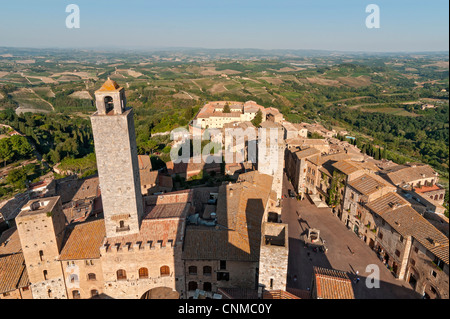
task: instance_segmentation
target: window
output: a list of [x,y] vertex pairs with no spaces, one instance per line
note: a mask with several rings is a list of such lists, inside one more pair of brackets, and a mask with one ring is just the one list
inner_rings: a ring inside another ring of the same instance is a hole
[[52,297],[52,293],[51,289],[48,289],[47,294],[48,292],[48,297],[51,298]]
[[44,255],[42,250],[40,250],[39,253],[40,260],[43,261],[43,255]]
[[70,277],[70,282],[73,283],[78,281],[78,276],[76,274],[72,274]]
[[229,281],[229,273],[227,272],[218,272],[217,275],[217,280],[220,281]]
[[404,238],[403,236],[400,236],[400,240],[399,238],[400,242],[404,243],[403,242]]
[[210,292],[212,289],[212,284],[209,282],[205,282],[203,285],[203,290],[206,291]]
[[433,270],[432,269],[431,274],[432,276],[436,278],[437,277],[437,273]]
[[43,272],[44,280],[47,280],[47,276],[48,274],[47,270],[44,270]]
[[380,231],[378,234],[379,239],[382,239],[383,237],[383,235]]
[[435,265],[441,269],[445,268],[444,267],[444,262],[437,257],[435,257],[434,262]]
[[197,282],[192,281],[188,283],[188,290],[191,291],[196,290],[198,286],[197,283]]
[[273,287],[273,280],[271,277],[270,282],[270,288],[272,291]]
[[99,295],[99,294],[98,290],[93,289],[92,291],[91,289],[91,297],[95,297]]
[[212,272],[212,267],[208,266],[204,266],[203,269],[203,275],[205,275],[210,276]]
[[117,276],[117,280],[125,280],[127,279],[126,275],[126,271],[122,269],[118,270],[116,274]]
[[416,264],[414,259],[411,259],[411,265],[415,266],[415,264]]
[[414,247],[414,252],[417,254],[419,250],[418,249],[417,247]]
[[139,276],[140,279],[144,279],[149,277],[148,273],[148,269],[144,267],[140,268],[138,272]]
[[169,266],[163,266],[160,268],[160,272],[161,276],[169,276],[170,274],[170,270]]
[[221,270],[225,270],[226,268],[226,261],[225,260],[221,260],[220,263],[220,268]]
[[197,267],[195,266],[189,266],[188,271],[190,275],[196,275],[197,273]]
[[90,281],[95,280],[96,280],[96,275],[93,273],[89,273],[88,276],[88,280],[92,280]]
[[80,294],[78,290],[74,290],[73,289],[72,294],[73,299],[80,299]]
[[400,253],[401,254],[399,250],[396,250],[395,253],[396,256],[399,257],[400,257]]

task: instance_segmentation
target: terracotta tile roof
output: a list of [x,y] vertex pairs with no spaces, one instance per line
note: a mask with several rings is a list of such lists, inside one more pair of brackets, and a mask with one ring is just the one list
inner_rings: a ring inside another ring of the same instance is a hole
[[22,253],[21,253],[0,257],[0,293],[9,292],[29,285],[29,282],[25,264],[25,261]]
[[162,204],[150,206],[146,206],[146,214],[144,219],[151,219],[172,218],[180,218],[186,215],[191,205],[187,203],[171,203],[169,204]]
[[288,292],[296,296],[301,299],[311,299],[311,292],[307,290],[304,290],[292,288],[287,287],[286,290]]
[[212,228],[201,226],[189,226],[186,228],[185,247],[183,254],[183,259],[191,259],[195,260],[208,259],[216,260],[220,259],[246,261],[259,261],[259,250],[261,238],[261,231],[262,217],[271,192],[272,176],[266,175],[255,171],[239,175],[239,181],[234,184],[224,185],[220,187],[217,203],[217,227]]
[[120,248],[126,249],[126,245],[129,244],[141,243],[141,246],[151,242],[154,247],[159,240],[164,248],[171,239],[174,245],[179,242],[183,232],[184,216],[180,218],[150,219],[145,219],[142,221],[139,233],[135,234],[127,235],[121,237],[107,238],[105,242],[108,251],[115,245],[120,245]]
[[116,91],[120,89],[121,88],[115,81],[108,78],[102,86],[98,91]]
[[441,187],[435,184],[431,186],[429,186],[415,187],[414,190],[416,193],[424,193],[434,191],[443,189]]
[[361,169],[360,166],[355,163],[353,163],[349,161],[339,161],[335,163],[334,162],[333,167],[336,169],[347,175],[349,175],[360,170]]
[[314,267],[315,288],[316,290],[317,298],[322,299],[355,299],[351,281],[346,273],[342,271],[322,268],[318,267]]
[[368,208],[377,214],[381,216],[386,212],[394,208],[398,208],[403,206],[407,206],[410,204],[405,200],[404,200],[401,196],[394,192],[390,192],[373,201],[368,204],[367,205]]
[[352,187],[360,193],[364,195],[369,195],[381,189],[381,188],[390,187],[394,192],[395,187],[380,177],[376,175],[370,174],[365,174],[349,182],[348,185]]
[[448,264],[449,262],[449,241],[447,237],[410,206],[410,204],[400,197],[398,194],[391,192],[368,204],[367,207],[379,215],[393,228],[404,237],[411,236],[422,244],[422,245],[436,256]]
[[0,237],[0,256],[5,255],[14,254],[22,251],[21,244],[19,236],[17,229],[17,227],[13,227],[13,228],[8,229],[3,232]]
[[385,221],[404,237],[411,236],[420,243],[428,250],[448,265],[449,263],[449,241],[447,237],[410,206],[406,206],[389,210],[380,216],[385,220]]
[[105,227],[103,218],[92,221],[86,222],[67,229],[67,233],[62,251],[60,255],[60,260],[94,259],[101,257],[99,249],[105,237],[106,233]]
[[267,290],[263,292],[263,299],[303,299],[298,297],[298,296],[286,291],[282,290]]
[[320,155],[321,153],[320,151],[315,148],[311,147],[312,148],[309,148],[295,152],[295,155],[300,159],[305,158],[316,155]]
[[58,196],[60,196],[62,204],[64,204],[72,201],[76,201],[82,199],[94,198],[98,196],[99,188],[99,180],[98,176],[84,179],[72,179],[56,180],[56,192]]
[[437,176],[437,173],[428,165],[412,165],[408,166],[403,166],[397,167],[393,170],[387,173],[388,178],[396,185],[401,185],[399,184],[414,182],[414,181],[426,178],[432,178]]

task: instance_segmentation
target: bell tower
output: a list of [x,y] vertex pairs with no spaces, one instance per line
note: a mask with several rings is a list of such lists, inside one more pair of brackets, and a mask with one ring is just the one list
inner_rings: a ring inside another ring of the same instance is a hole
[[143,214],[143,199],[141,193],[138,159],[133,114],[132,108],[127,108],[124,90],[114,81],[109,78],[95,94],[97,112],[91,115],[91,119],[95,148],[104,215],[106,234],[108,238],[138,233],[140,225]]

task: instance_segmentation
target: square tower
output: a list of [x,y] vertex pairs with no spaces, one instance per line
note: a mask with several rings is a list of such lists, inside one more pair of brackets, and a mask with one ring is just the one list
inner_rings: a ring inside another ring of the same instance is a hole
[[105,83],[95,94],[97,110],[91,117],[98,171],[107,237],[115,237],[139,233],[140,224],[143,214],[143,199],[141,194],[139,168],[133,114],[132,108],[126,108],[124,89],[115,82],[109,79]]
[[258,132],[257,170],[261,173],[269,175],[274,177],[272,186],[272,190],[275,191],[278,200],[280,201],[282,197],[282,187],[284,166],[285,143],[283,138],[284,132],[280,124],[272,121],[266,121],[260,124]]
[[17,228],[25,261],[28,275],[31,285],[32,294],[34,299],[42,299],[67,298],[63,275],[59,258],[63,240],[65,227],[65,216],[62,211],[62,205],[59,197],[49,197],[37,200],[32,200],[25,204],[21,211],[16,218]]

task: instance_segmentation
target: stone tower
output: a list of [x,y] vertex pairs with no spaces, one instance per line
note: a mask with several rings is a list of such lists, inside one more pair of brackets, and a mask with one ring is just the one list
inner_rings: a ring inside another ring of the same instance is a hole
[[21,211],[16,218],[17,228],[25,261],[28,275],[31,285],[31,290],[33,299],[67,299],[67,294],[64,281],[64,277],[59,259],[59,255],[61,250],[65,227],[65,217],[62,211],[62,205],[59,197],[49,197],[37,200],[32,200],[25,204]]
[[95,92],[97,111],[91,117],[97,163],[106,231],[106,236],[110,238],[138,233],[143,213],[143,199],[141,193],[139,169],[133,114],[132,108],[127,108],[124,89],[108,78],[101,88]]
[[284,133],[280,124],[269,121],[264,121],[258,131],[258,149],[257,170],[261,173],[273,176],[272,190],[276,192],[277,199],[281,201],[282,193],[282,187],[284,163],[285,143],[283,137]]

